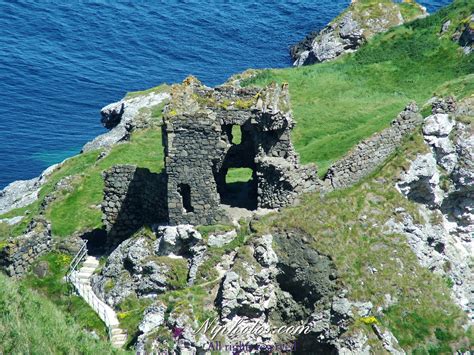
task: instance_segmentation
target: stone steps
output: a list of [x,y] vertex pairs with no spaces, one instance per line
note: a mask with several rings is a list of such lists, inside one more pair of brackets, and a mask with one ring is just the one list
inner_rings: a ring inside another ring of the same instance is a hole
[[103,320],[110,332],[110,341],[113,347],[117,348],[121,348],[127,343],[127,333],[121,328],[116,314],[114,310],[99,298],[97,296],[92,289],[90,281],[93,274],[100,264],[98,259],[92,256],[88,256],[82,264],[82,267],[73,274],[72,281],[79,294],[99,316]]

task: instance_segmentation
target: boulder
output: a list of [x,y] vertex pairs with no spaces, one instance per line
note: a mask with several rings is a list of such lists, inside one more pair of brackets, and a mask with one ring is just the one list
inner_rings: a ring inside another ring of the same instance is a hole
[[229,243],[234,240],[238,233],[234,230],[232,230],[222,234],[211,234],[208,239],[207,245],[211,247],[221,247]]
[[411,165],[408,171],[401,176],[400,181],[397,185],[402,194],[415,201],[426,204],[431,207],[436,207],[440,205],[443,199],[443,192],[439,186],[440,176],[437,166],[436,160],[430,152],[424,155],[419,155]]
[[149,333],[157,328],[163,324],[165,320],[165,315],[166,307],[163,303],[159,302],[152,305],[147,308],[144,312],[144,316],[138,327],[141,332],[145,334]]
[[295,66],[307,65],[332,60],[343,54],[356,51],[363,44],[374,35],[386,31],[392,27],[397,26],[420,17],[428,16],[425,8],[413,2],[409,6],[413,7],[413,15],[406,18],[402,15],[399,5],[395,3],[379,2],[373,2],[368,6],[357,1],[352,1],[351,5],[339,16],[320,31],[315,31],[310,34],[302,41],[291,47],[290,53]]
[[101,109],[101,121],[105,128],[109,129],[110,131],[99,136],[84,145],[81,152],[86,152],[97,149],[107,149],[120,142],[129,140],[130,132],[137,128],[146,128],[152,125],[151,109],[161,104],[171,96],[166,92],[152,92],[147,94],[141,95],[134,97],[126,97],[118,102],[112,103]]

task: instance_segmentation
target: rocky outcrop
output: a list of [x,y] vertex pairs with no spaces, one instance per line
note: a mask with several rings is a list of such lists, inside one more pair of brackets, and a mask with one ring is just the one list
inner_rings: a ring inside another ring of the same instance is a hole
[[428,154],[418,156],[416,160],[412,163],[409,170],[401,176],[402,181],[398,185],[398,187],[403,194],[412,200],[429,205],[431,207],[439,206],[442,201],[443,193],[439,185],[440,181],[440,175],[436,165],[436,161],[432,154],[428,152]]
[[467,312],[472,312],[474,304],[474,281],[471,260],[474,248],[472,236],[474,232],[474,136],[471,124],[461,122],[465,116],[474,117],[474,99],[468,98],[457,105],[450,99],[437,101],[433,105],[433,114],[425,119],[423,126],[423,133],[426,144],[430,147],[430,153],[417,156],[407,171],[400,176],[400,181],[397,185],[400,192],[410,199],[420,204],[419,211],[424,223],[416,223],[406,211],[399,209],[400,218],[388,221],[386,226],[389,231],[404,234],[422,265],[452,281],[454,300]]
[[117,247],[108,258],[107,262],[99,275],[94,276],[92,283],[95,293],[111,306],[115,306],[128,296],[135,295],[139,297],[153,298],[168,290],[179,289],[193,282],[195,275],[194,269],[198,267],[203,257],[203,246],[201,235],[190,226],[186,225],[171,227],[158,227],[153,231],[143,229]]
[[169,94],[165,90],[161,92],[151,92],[147,94],[140,95],[133,97],[127,97],[117,102],[105,106],[101,111],[101,121],[105,128],[109,129],[110,131],[101,135],[84,145],[81,152],[87,152],[92,150],[108,148],[119,142],[128,140],[131,132],[135,129],[140,129],[150,127],[154,124],[159,124],[158,120],[154,120],[153,113],[153,109],[158,107],[162,104],[169,98]]
[[453,36],[453,39],[458,42],[463,49],[465,54],[468,55],[474,51],[474,14],[473,14],[467,18],[462,22],[457,30]]
[[30,266],[37,258],[51,249],[52,245],[51,228],[47,221],[41,219],[33,220],[28,227],[27,233],[21,236],[9,239],[0,249],[0,268],[4,270],[10,277],[19,277],[24,275],[28,270]]
[[366,342],[367,338],[362,335],[341,336],[353,321],[354,317],[361,317],[369,315],[373,306],[369,303],[353,303],[345,297],[346,291],[339,289],[337,282],[337,273],[331,260],[326,256],[318,253],[309,243],[310,237],[298,231],[288,231],[259,237],[251,244],[240,249],[235,258],[231,269],[225,273],[216,302],[220,317],[221,324],[231,326],[237,324],[267,324],[274,330],[283,325],[296,324],[307,327],[307,333],[290,335],[273,331],[226,335],[226,340],[233,343],[240,342],[256,346],[264,344],[270,347],[280,342],[297,342],[299,353],[317,352],[328,353],[339,351],[345,353],[371,350]]
[[415,103],[412,103],[405,108],[392,123],[390,127],[357,144],[348,154],[329,167],[324,180],[330,184],[332,188],[344,188],[352,185],[375,170],[381,164],[401,145],[404,137],[413,132],[416,127],[422,122],[422,117]]
[[[370,2],[362,0],[357,0],[352,2],[349,8],[319,32],[317,31],[310,34],[302,41],[291,48],[290,53],[295,66],[307,65],[332,60],[343,54],[353,52],[374,35],[378,33],[384,32],[391,28],[413,20],[416,18],[428,16],[425,8],[413,2],[404,2],[404,4],[398,4],[394,2],[386,1]],[[408,11],[404,11],[407,6],[411,9]]]
[[53,165],[44,171],[39,177],[28,180],[19,180],[11,183],[0,192],[0,215],[18,208],[24,207],[34,202],[38,199],[38,195],[41,188],[47,181],[52,172],[56,170],[62,163]]

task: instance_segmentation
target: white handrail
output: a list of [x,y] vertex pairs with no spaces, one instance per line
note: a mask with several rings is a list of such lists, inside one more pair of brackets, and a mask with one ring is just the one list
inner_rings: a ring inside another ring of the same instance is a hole
[[71,283],[78,294],[80,296],[91,306],[105,324],[108,332],[109,339],[112,340],[112,327],[118,324],[118,320],[112,319],[107,311],[110,307],[97,297],[90,286],[87,286],[80,281],[77,275],[78,272],[77,267],[82,260],[87,254],[87,240],[85,242],[71,262],[66,275],[66,281]]

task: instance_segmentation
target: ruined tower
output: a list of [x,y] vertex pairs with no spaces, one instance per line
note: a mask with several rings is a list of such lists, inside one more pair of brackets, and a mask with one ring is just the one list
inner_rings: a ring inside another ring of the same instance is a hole
[[[190,223],[195,224],[212,224],[225,221],[226,217],[222,204],[253,209],[260,208],[278,208],[293,203],[300,193],[315,190],[319,182],[314,165],[300,167],[298,155],[295,151],[290,139],[290,132],[294,125],[290,109],[288,89],[286,85],[272,84],[263,89],[255,88],[240,88],[232,86],[221,86],[213,89],[203,86],[195,77],[188,77],[182,85],[176,85],[172,88],[171,99],[164,112],[163,125],[163,143],[165,151],[165,172],[167,179],[167,194],[168,217],[170,224]],[[252,170],[252,177],[247,183],[237,186],[237,194],[226,182],[226,174],[230,168],[247,168]],[[237,130],[241,138],[237,143],[233,133]]]

